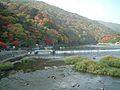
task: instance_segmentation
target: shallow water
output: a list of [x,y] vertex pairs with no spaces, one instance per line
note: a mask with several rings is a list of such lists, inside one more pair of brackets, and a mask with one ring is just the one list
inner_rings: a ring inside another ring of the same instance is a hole
[[55,66],[45,70],[37,70],[33,72],[25,73],[21,71],[14,74],[12,74],[5,78],[1,79],[0,84],[0,90],[103,90],[104,87],[104,90],[120,90],[120,78],[114,78],[106,76],[102,76],[92,75],[91,74],[75,72],[75,71],[70,68],[72,67],[67,65],[65,66],[61,66],[55,67]]
[[45,55],[47,54],[43,55],[40,54],[36,55],[32,55],[29,57],[33,58],[37,58],[48,59],[58,59],[56,60],[61,59],[62,59],[66,57],[67,56],[75,55],[79,55],[79,56],[84,58],[93,59],[98,61],[99,60],[105,56],[109,56],[120,57],[120,49],[113,49],[111,50],[91,50],[93,51],[89,50],[75,50],[71,51],[73,50],[61,51],[56,51],[56,54],[52,55],[52,54]]
[[[103,57],[106,56],[111,56],[120,57],[120,46],[109,46],[105,45],[107,46],[103,45],[84,45],[80,46],[66,47],[64,49],[58,50],[55,51],[55,54],[48,54],[46,58],[46,50],[44,51],[43,49],[42,52],[38,50],[38,54],[37,57],[35,55],[36,59],[38,57],[39,58],[58,59],[64,58],[65,56],[72,55],[80,55],[82,57],[90,59],[99,60]],[[44,55],[45,53],[45,57]]]

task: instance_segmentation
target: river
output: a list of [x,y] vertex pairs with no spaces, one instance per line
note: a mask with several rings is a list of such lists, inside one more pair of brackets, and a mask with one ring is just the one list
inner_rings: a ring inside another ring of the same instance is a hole
[[[42,62],[36,62],[38,63],[34,65],[29,67],[26,71],[22,70],[16,71],[11,71],[8,76],[5,77],[0,80],[0,90],[120,90],[120,78],[109,77],[109,76],[94,75],[86,73],[82,73],[74,71],[70,65],[63,65],[62,63],[60,64],[59,62],[50,64],[48,65],[46,61],[44,64],[44,68],[41,69]],[[93,59],[93,57],[95,57],[94,60],[98,60],[103,57],[107,55],[111,55],[113,56],[120,57],[120,50],[117,46],[117,48],[113,48],[101,49],[101,46],[98,50],[98,47],[94,49],[89,47],[89,50],[86,50],[85,48],[84,52],[81,50],[73,50],[74,49],[69,50],[56,51],[56,54],[54,55],[49,55],[49,57],[54,57],[54,58],[59,56],[59,60],[60,58],[64,58],[65,55],[79,55],[82,57]],[[30,70],[34,68],[36,70]],[[39,54],[36,56],[39,57]],[[71,53],[67,53],[67,52],[71,52]],[[35,59],[38,60],[38,59],[39,58]],[[92,52],[90,51],[93,50]],[[74,54],[73,52],[74,51]],[[35,68],[36,67],[38,68]],[[71,51],[72,50],[72,52]]]
[[[90,59],[99,60],[103,57],[105,56],[109,56],[120,57],[120,46],[109,46],[95,45],[81,45],[83,46],[71,47],[64,47],[64,49],[60,50],[55,50],[55,54],[54,55],[49,53],[53,52],[50,50],[36,50],[38,51],[38,55],[35,56],[39,57],[40,56],[42,58],[46,58],[48,59],[48,58],[52,59],[50,58],[56,59],[60,59],[66,57],[64,56],[75,55],[80,55],[78,56]],[[34,54],[34,51],[33,52]],[[47,54],[47,57],[46,56]]]

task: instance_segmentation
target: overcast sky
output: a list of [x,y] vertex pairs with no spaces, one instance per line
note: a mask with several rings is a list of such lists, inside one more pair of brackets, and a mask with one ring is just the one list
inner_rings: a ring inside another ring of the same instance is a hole
[[38,1],[43,1],[47,3],[61,8],[70,12],[76,13],[80,15],[84,16],[90,19],[96,20],[100,20],[110,22],[119,23],[120,25],[120,0],[40,0]]

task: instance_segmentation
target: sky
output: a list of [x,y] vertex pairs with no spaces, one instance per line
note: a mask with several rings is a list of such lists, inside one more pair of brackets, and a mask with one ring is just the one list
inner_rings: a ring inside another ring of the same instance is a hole
[[47,3],[58,7],[70,12],[75,13],[76,13],[83,16],[93,20],[98,20],[108,22],[119,23],[120,25],[120,0],[39,0],[37,1],[42,1]]

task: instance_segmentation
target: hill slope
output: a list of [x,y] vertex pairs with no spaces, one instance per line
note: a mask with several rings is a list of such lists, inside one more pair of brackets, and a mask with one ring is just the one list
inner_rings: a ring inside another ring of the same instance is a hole
[[[29,2],[25,0],[21,0],[25,2],[24,3],[19,1],[20,2],[12,2],[8,0],[7,1],[7,3],[1,4],[3,7],[0,11],[0,14],[2,22],[0,23],[2,27],[1,28],[2,32],[0,34],[0,40],[3,41],[8,44],[16,40],[22,43],[21,45],[25,46],[29,46],[37,44],[52,45],[65,44],[70,45],[70,44],[74,45],[79,44],[94,44],[98,42],[104,35],[111,34],[115,33],[115,32],[111,30],[111,29],[96,21],[91,20],[82,16],[72,13],[66,11],[54,6],[47,4],[43,2],[37,2],[33,0],[32,2]],[[10,37],[12,37],[12,40],[9,40]],[[9,23],[5,23],[9,21]],[[9,15],[8,13],[9,11]]]
[[34,2],[34,4],[29,3],[28,5],[35,8],[44,13],[46,13],[50,16],[49,17],[53,19],[56,25],[60,27],[63,31],[63,32],[67,34],[71,41],[71,42],[76,43],[74,42],[87,43],[94,43],[96,42],[104,36],[104,35],[113,33],[113,31],[109,28],[103,25],[96,21],[91,20],[82,16],[78,15],[77,14],[68,12],[61,9],[57,7],[47,4],[43,2]]
[[111,28],[112,30],[118,33],[120,33],[120,24],[119,24],[108,22],[99,21],[99,22],[107,27]]

